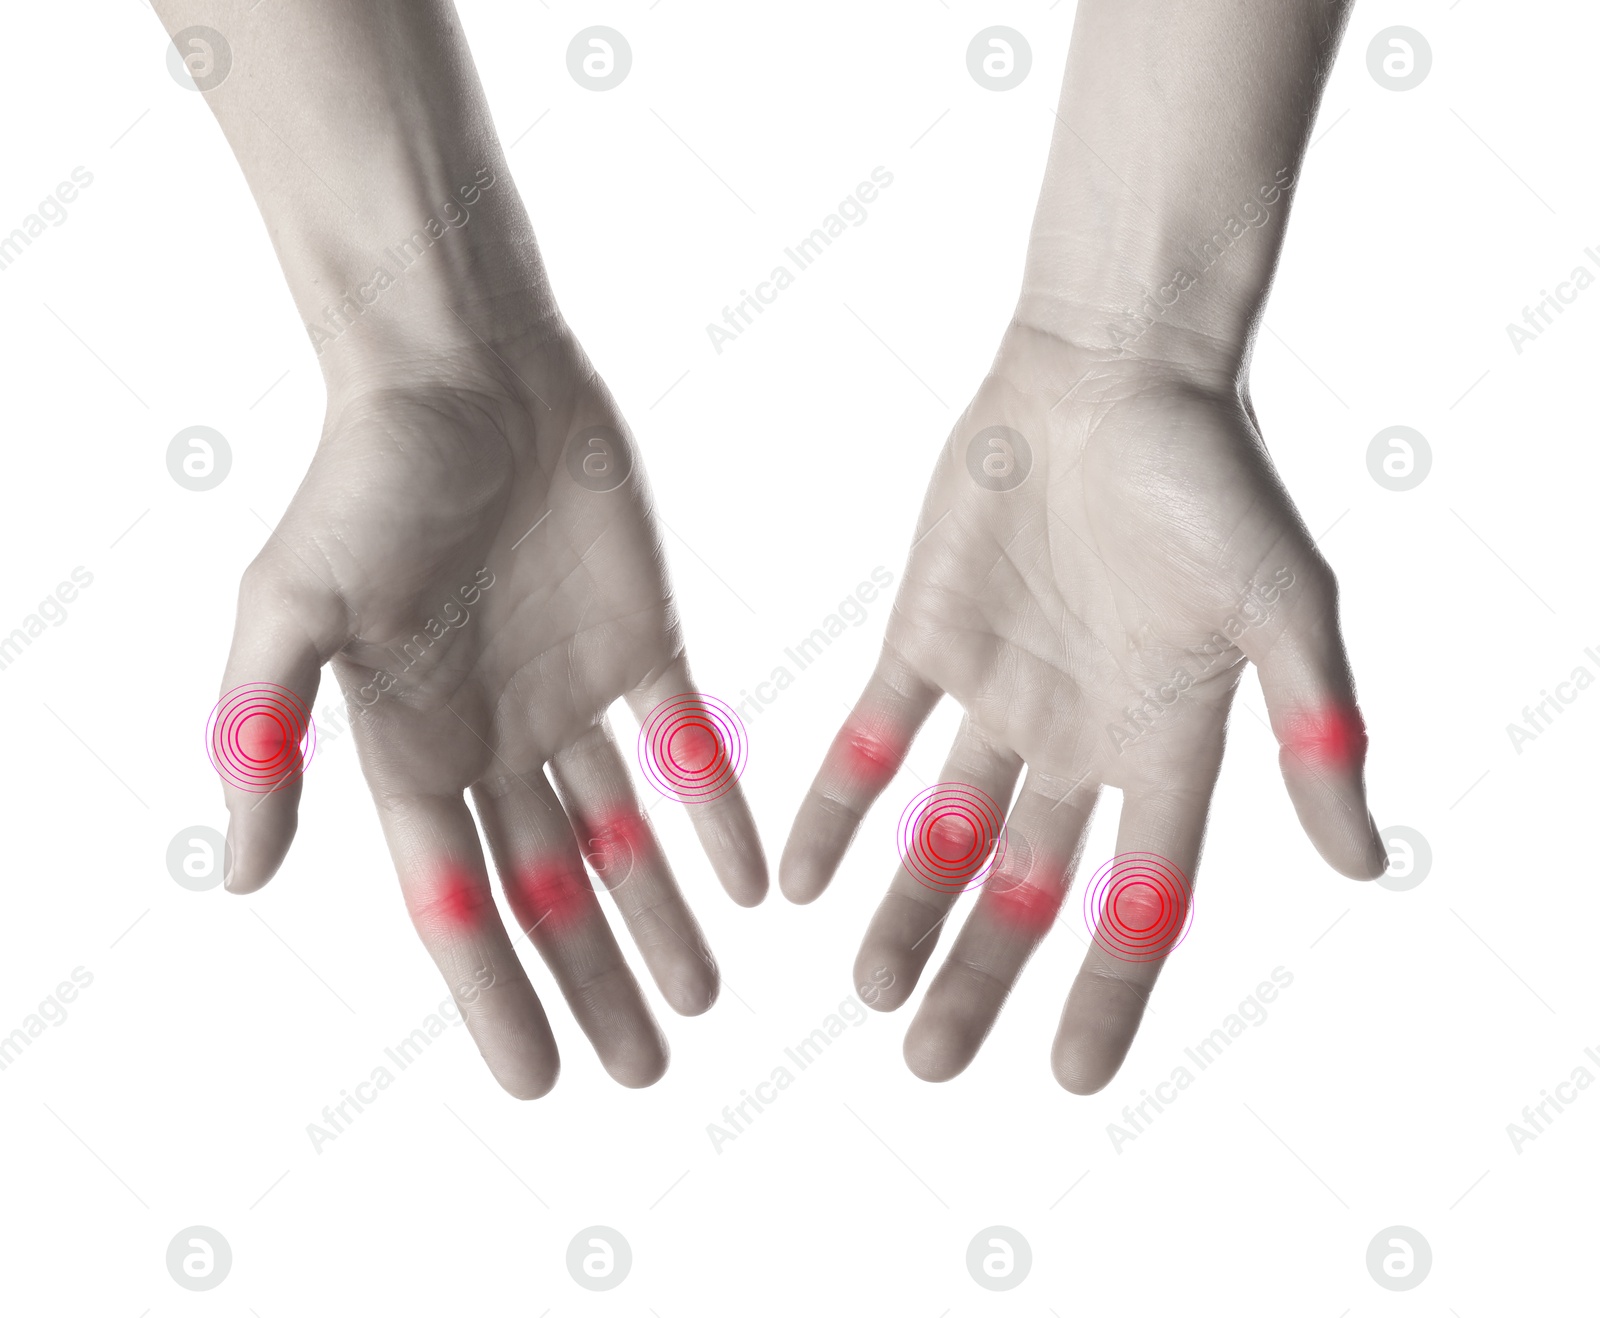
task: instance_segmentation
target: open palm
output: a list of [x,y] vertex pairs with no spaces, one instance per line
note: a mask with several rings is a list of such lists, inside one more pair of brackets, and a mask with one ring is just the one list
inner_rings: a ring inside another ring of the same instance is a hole
[[[622,696],[642,720],[667,699],[696,701],[637,451],[609,394],[572,338],[563,334],[408,367],[404,383],[371,384],[331,401],[323,439],[302,487],[245,578],[223,692],[258,689],[289,714],[248,720],[232,755],[291,769],[255,791],[223,777],[231,817],[229,889],[254,891],[281,865],[294,833],[301,783],[294,711],[311,708],[322,664],[331,660],[350,707],[356,741],[411,916],[494,1074],[511,1094],[536,1098],[555,1082],[559,1062],[548,1022],[495,908],[477,828],[463,796],[470,789],[514,919],[539,950],[608,1071],[625,1085],[651,1084],[666,1068],[667,1048],[585,876],[585,858],[612,894],[663,996],[680,1013],[705,1011],[718,993],[715,963],[661,853],[604,714]],[[713,866],[735,901],[755,905],[766,892],[766,862],[739,788],[689,808]],[[694,752],[714,758],[726,749],[709,743]]]
[[1056,1078],[1075,1093],[1097,1091],[1116,1073],[1138,1027],[1150,989],[1185,924],[1233,693],[1247,657],[1258,665],[1286,782],[1306,833],[1333,867],[1354,878],[1381,874],[1385,859],[1364,800],[1365,737],[1337,624],[1335,583],[1273,471],[1243,391],[1148,362],[1097,361],[1017,326],[939,458],[877,669],[829,754],[795,823],[780,871],[789,898],[810,902],[827,886],[865,811],[895,774],[919,726],[945,692],[960,701],[966,714],[937,786],[902,823],[902,862],[868,931],[856,965],[857,983],[893,981],[872,1005],[893,1010],[909,997],[961,890],[981,885],[978,901],[926,996],[905,1042],[908,1064],[926,1079],[949,1079],[970,1063],[1027,959],[1056,919],[1101,785],[1124,791],[1115,865],[1108,873],[1094,939],[1067,1003],[1052,1055]]

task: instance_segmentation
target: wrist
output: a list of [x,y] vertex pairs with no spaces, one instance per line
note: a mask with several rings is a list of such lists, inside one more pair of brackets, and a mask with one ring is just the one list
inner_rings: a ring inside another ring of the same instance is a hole
[[1107,216],[1101,208],[1092,223],[1059,222],[1067,202],[1042,196],[1016,312],[1016,320],[1110,357],[1194,362],[1208,370],[1236,372],[1242,367],[1252,330],[1264,304],[1282,241],[1294,174],[1282,166],[1233,197],[1189,198],[1181,206]]
[[204,93],[250,183],[314,350],[331,387],[346,374],[381,373],[393,364],[438,357],[477,339],[511,342],[556,316],[529,223],[505,163],[457,16],[448,0],[421,0],[401,5],[292,3],[239,9],[216,0],[155,0],[169,31],[226,24],[232,70]]
[[1244,373],[1229,354],[1201,341],[1168,337],[1160,346],[1166,350],[1113,353],[1091,342],[1087,330],[1076,327],[1064,333],[1015,318],[1006,330],[990,374],[1005,379],[1010,387],[1034,398],[1047,413],[1060,418],[1082,404],[1092,409],[1154,389],[1172,389],[1190,397],[1205,397],[1221,402],[1241,399],[1247,388]]
[[1216,385],[1241,379],[1245,369],[1248,338],[1232,326],[1203,326],[1173,315],[1177,302],[1144,308],[1147,299],[1159,299],[1162,292],[1182,298],[1168,271],[1167,283],[1132,284],[1121,290],[1092,290],[1024,285],[1013,316],[1013,326],[1067,348],[1083,362],[1082,370],[1120,365],[1160,367]]
[[1081,342],[1107,357],[1188,359],[1242,366],[1275,269],[1309,134],[1348,7],[1344,0],[1200,0],[1183,6],[1148,0],[1080,0],[1049,158],[1031,239],[1018,320]]
[[560,319],[533,234],[502,163],[457,169],[459,180],[442,171],[408,181],[370,209],[379,220],[320,233],[308,226],[292,245],[279,245],[284,268],[309,339],[330,387],[351,377],[390,376],[408,364],[469,352],[474,357],[491,345],[541,339],[560,331]]

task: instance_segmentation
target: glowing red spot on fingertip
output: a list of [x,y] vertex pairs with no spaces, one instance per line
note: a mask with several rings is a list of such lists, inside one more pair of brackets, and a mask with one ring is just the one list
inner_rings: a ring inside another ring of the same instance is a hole
[[1347,769],[1359,766],[1364,760],[1368,743],[1366,730],[1358,708],[1331,706],[1325,708],[1296,711],[1286,717],[1282,747],[1292,756],[1311,768]]

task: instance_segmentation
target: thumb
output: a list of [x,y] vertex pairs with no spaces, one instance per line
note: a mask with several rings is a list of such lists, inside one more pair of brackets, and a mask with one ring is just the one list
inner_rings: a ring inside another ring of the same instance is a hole
[[237,893],[252,892],[268,882],[284,860],[296,830],[303,775],[314,753],[316,735],[312,714],[322,664],[345,642],[344,611],[329,589],[310,590],[296,584],[304,569],[292,577],[283,572],[276,556],[265,551],[247,570],[241,583],[236,624],[219,700],[207,725],[207,752],[222,782],[229,819],[224,886]]
[[1294,565],[1281,592],[1271,624],[1247,631],[1237,643],[1257,667],[1273,733],[1280,744],[1280,768],[1301,825],[1321,856],[1337,871],[1351,878],[1371,879],[1384,873],[1387,855],[1368,807],[1363,776],[1368,740],[1338,622],[1337,584],[1331,569],[1313,551]]

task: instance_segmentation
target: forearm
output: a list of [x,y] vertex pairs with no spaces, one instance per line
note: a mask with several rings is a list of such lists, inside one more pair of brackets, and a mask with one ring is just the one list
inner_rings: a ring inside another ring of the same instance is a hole
[[1313,120],[1349,7],[1340,0],[1080,0],[1044,183],[1032,232],[1017,320],[1103,355],[1191,362],[1229,374],[1238,370],[1272,278]]
[[450,349],[479,335],[491,340],[530,333],[556,317],[530,226],[510,178],[453,5],[447,1],[279,0],[247,10],[215,0],[156,0],[155,8],[172,34],[200,24],[223,32],[232,64],[222,81],[204,93],[248,180],[329,383]]

